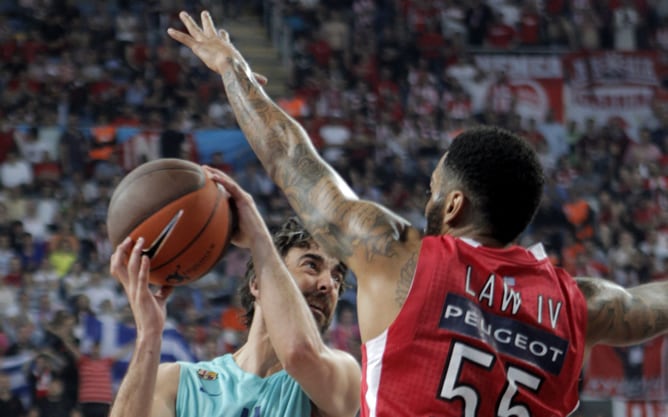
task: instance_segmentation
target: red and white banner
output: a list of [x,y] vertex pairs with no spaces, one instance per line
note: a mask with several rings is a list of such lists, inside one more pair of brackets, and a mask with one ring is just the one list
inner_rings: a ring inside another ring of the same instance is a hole
[[515,111],[524,119],[533,118],[539,121],[544,120],[549,111],[552,111],[556,120],[563,121],[563,77],[562,62],[558,56],[550,55],[511,55],[479,54],[474,57],[477,66],[486,72],[492,74],[504,73],[507,77],[515,95]]
[[633,139],[637,138],[637,130],[645,124],[652,116],[652,102],[661,82],[656,54],[648,52],[628,52],[603,51],[598,52],[566,54],[563,58],[563,72],[565,81],[564,92],[565,119],[576,121],[581,128],[590,117],[600,124],[607,123],[609,120],[619,118],[623,120],[628,134]]
[[583,399],[621,398],[630,400],[639,399],[646,401],[664,401],[668,399],[668,388],[666,383],[668,379],[668,365],[667,361],[668,345],[666,338],[658,338],[637,346],[618,348],[607,346],[594,346],[584,371],[584,382],[581,394]]
[[665,402],[653,401],[655,402],[647,401],[636,401],[618,400],[616,399],[612,401],[612,410],[611,417],[668,417],[668,406]]

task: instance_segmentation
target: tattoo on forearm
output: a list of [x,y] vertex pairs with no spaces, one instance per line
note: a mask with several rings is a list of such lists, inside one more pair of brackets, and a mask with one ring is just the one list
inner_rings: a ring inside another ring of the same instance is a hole
[[411,256],[401,269],[399,282],[398,281],[395,293],[395,301],[398,306],[403,306],[411,287],[414,275],[416,268],[418,252],[411,254]]
[[[271,177],[284,192],[290,203],[314,237],[329,253],[342,259],[351,257],[353,247],[362,247],[368,260],[378,255],[388,257],[396,255],[393,244],[403,237],[406,227],[398,222],[388,222],[388,214],[377,207],[370,205],[361,210],[350,211],[351,203],[341,195],[335,177],[319,159],[299,125],[291,121],[262,91],[253,78],[251,71],[242,63],[233,60],[222,77],[229,101],[235,111],[236,118],[251,146]],[[340,229],[336,224],[350,225],[346,230]]]

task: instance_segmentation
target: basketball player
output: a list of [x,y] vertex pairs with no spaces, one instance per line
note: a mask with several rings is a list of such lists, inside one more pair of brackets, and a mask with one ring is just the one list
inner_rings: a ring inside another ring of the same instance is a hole
[[668,283],[656,283],[625,289],[605,280],[585,278],[575,280],[562,270],[552,266],[540,244],[528,250],[512,244],[533,218],[541,197],[545,177],[534,152],[521,138],[500,129],[481,127],[459,134],[432,172],[425,212],[428,222],[426,236],[389,210],[372,202],[360,200],[336,172],[318,155],[305,131],[267,96],[225,31],[217,31],[208,12],[203,12],[201,29],[186,12],[180,15],[188,34],[170,28],[168,35],[190,48],[209,68],[220,74],[230,103],[247,140],[272,178],[282,190],[317,242],[352,268],[358,280],[358,312],[363,345],[362,416],[522,416],[565,416],[578,405],[577,379],[587,350],[597,343],[624,345],[638,343],[668,331]]
[[149,258],[140,254],[145,242],[140,238],[134,244],[128,239],[118,246],[111,259],[111,272],[119,279],[127,294],[137,327],[137,338],[133,356],[112,408],[111,417],[139,416],[174,417],[214,416],[223,417],[353,417],[359,409],[360,369],[355,359],[345,352],[329,349],[323,342],[321,336],[332,320],[346,270],[340,261],[328,255],[313,240],[296,218],[287,220],[272,239],[251,197],[221,171],[207,168],[229,192],[238,209],[239,231],[233,238],[233,244],[251,250],[252,260],[241,294],[250,325],[247,341],[237,352],[204,362],[159,364],[162,333],[166,317],[166,301],[173,288],[163,287],[152,294],[148,284]]

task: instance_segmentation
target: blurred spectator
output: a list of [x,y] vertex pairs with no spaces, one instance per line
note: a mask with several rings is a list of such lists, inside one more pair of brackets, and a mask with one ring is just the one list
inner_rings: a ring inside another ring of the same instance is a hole
[[630,164],[641,164],[645,165],[651,163],[656,163],[664,156],[658,146],[652,142],[651,131],[647,128],[641,128],[637,142],[630,142],[626,150],[624,157],[625,163]]
[[[90,273],[84,269],[82,262],[77,260],[75,256],[70,252],[66,252],[65,254],[69,266],[61,273],[63,268],[59,270],[58,264],[54,264],[56,270],[62,278],[62,283],[64,291],[65,297],[68,300],[84,292],[90,281]],[[68,245],[67,241],[62,241],[64,245]]]
[[25,211],[22,220],[25,233],[29,234],[38,241],[48,241],[50,237],[49,228],[52,219],[42,217],[38,211],[38,203],[37,199],[31,198],[26,201]]
[[89,273],[89,278],[82,292],[90,301],[91,310],[95,313],[100,312],[103,304],[107,301],[111,302],[113,309],[117,295],[114,289],[114,284],[115,282],[112,277],[108,276],[105,272],[94,270]]
[[11,259],[16,255],[13,249],[10,245],[10,238],[8,234],[0,234],[0,276],[3,276],[9,273]]
[[212,167],[220,170],[230,175],[233,175],[233,166],[225,161],[224,155],[222,151],[216,151],[211,156],[211,160],[208,165]]
[[321,25],[321,30],[324,38],[327,39],[334,58],[348,63],[349,57],[350,27],[345,23],[342,12],[337,10],[329,10],[325,16]]
[[485,46],[497,49],[508,50],[513,48],[516,44],[518,40],[517,38],[517,34],[513,26],[505,22],[503,16],[497,12],[492,14],[492,18],[489,23],[486,31],[486,35],[484,41]]
[[222,352],[225,353],[233,352],[246,341],[247,333],[247,327],[244,321],[245,310],[241,305],[239,293],[235,293],[229,306],[222,311],[219,320],[219,325],[221,329],[221,338],[220,343],[222,346]]
[[4,373],[0,373],[0,408],[2,411],[4,417],[25,417],[26,413],[24,406],[19,397],[12,392],[11,387],[10,375]]
[[[77,345],[67,338],[67,334],[63,334],[61,338],[62,343],[76,361],[78,373],[79,388],[77,396],[77,405],[81,410],[83,417],[107,417],[114,397],[112,375],[112,367],[117,358],[124,356],[134,348],[134,343],[129,344],[119,350],[114,357],[102,357],[100,353],[100,343],[94,343],[88,353],[82,353]],[[56,334],[59,338],[61,335]]]
[[348,352],[361,361],[361,337],[359,333],[359,328],[356,321],[355,311],[354,306],[344,302],[340,302],[338,308],[336,321],[329,332],[329,337],[332,347]]
[[70,400],[65,394],[65,385],[64,381],[58,378],[54,378],[48,383],[47,388],[46,395],[37,399],[35,403],[42,417],[71,417],[70,413],[74,409],[75,403]]
[[473,0],[469,5],[465,17],[465,22],[468,29],[468,36],[467,41],[469,45],[476,46],[482,46],[485,40],[489,26],[490,26],[494,18],[494,12],[488,4],[482,0]]
[[4,162],[0,163],[0,182],[3,187],[10,189],[20,188],[29,189],[33,184],[33,174],[32,167],[28,161],[19,156],[16,151],[9,151]]
[[76,404],[78,391],[79,381],[77,363],[75,357],[67,347],[66,343],[78,345],[80,341],[75,336],[74,331],[76,323],[75,317],[68,311],[64,309],[57,310],[49,323],[44,325],[45,333],[44,348],[42,352],[48,352],[51,356],[56,358],[60,361],[58,377],[64,385],[64,389],[62,395],[65,402],[70,405]]
[[622,0],[621,5],[613,11],[613,17],[614,21],[613,25],[614,33],[614,46],[616,50],[625,51],[634,51],[637,47],[637,40],[636,33],[640,23],[640,16],[633,1],[634,0]]
[[24,273],[23,268],[20,257],[16,255],[13,255],[9,262],[9,268],[6,274],[2,278],[2,284],[19,288],[24,285]]
[[0,163],[4,162],[7,156],[10,151],[18,152],[18,148],[14,139],[15,135],[15,132],[13,127],[8,120],[4,120],[0,125]]
[[186,140],[185,135],[179,128],[178,123],[178,119],[173,117],[167,119],[166,129],[164,129],[160,136],[160,156],[164,158],[180,158],[182,154],[182,150]]

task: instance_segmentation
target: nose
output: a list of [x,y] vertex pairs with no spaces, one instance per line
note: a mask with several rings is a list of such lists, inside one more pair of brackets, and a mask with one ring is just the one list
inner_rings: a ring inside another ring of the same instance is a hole
[[332,291],[336,285],[336,281],[334,277],[328,271],[324,271],[318,275],[316,279],[316,287],[318,292],[325,293]]

